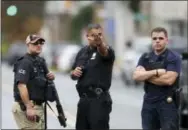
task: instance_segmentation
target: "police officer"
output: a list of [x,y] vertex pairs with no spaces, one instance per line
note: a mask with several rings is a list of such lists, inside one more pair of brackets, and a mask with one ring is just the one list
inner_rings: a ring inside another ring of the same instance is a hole
[[153,50],[149,53],[144,53],[139,60],[137,67],[133,75],[134,80],[139,81],[144,81],[144,86],[145,92],[142,110],[141,112],[142,120],[142,125],[143,129],[152,129],[173,130],[178,130],[179,126],[179,116],[178,112],[179,100],[179,87],[178,83],[181,69],[181,59],[179,54],[167,48],[166,46],[168,42],[168,35],[166,29],[161,27],[157,27],[152,30],[151,34]]
[[87,30],[87,39],[89,44],[82,48],[78,53],[76,57],[75,62],[72,68],[71,75],[72,79],[78,80],[76,86],[80,99],[79,99],[77,111],[76,128],[78,130],[90,129],[95,130],[99,129],[104,130],[109,130],[109,116],[112,108],[112,101],[110,96],[109,91],[111,84],[112,70],[115,57],[113,49],[104,42],[104,38],[101,26],[98,24],[89,24]]
[[12,111],[16,122],[18,127],[21,129],[44,129],[45,126],[44,121],[44,110],[42,104],[43,106],[44,99],[40,99],[41,97],[44,98],[44,90],[46,83],[43,79],[47,78],[53,80],[55,77],[53,73],[49,72],[47,67],[43,58],[39,57],[40,52],[41,53],[43,45],[45,41],[43,38],[37,35],[30,35],[26,38],[27,52],[23,57],[22,57],[18,59],[14,66],[14,95],[15,103],[14,103]]

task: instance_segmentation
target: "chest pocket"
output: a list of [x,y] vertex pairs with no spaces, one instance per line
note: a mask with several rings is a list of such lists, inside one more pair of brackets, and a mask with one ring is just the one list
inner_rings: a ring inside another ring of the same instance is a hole
[[160,69],[166,69],[167,66],[165,60],[160,61],[156,61],[150,60],[149,60],[147,65],[146,63],[146,70]]
[[83,54],[78,58],[76,66],[85,66],[87,64],[89,57],[87,54]]
[[97,60],[96,59],[96,54],[95,56],[91,56],[94,54],[91,52],[87,51],[83,53],[79,56],[79,57],[77,61],[77,66],[82,66],[86,67],[87,65],[87,68],[91,61]]
[[43,67],[40,65],[34,62],[33,65],[32,78],[32,79],[36,77],[45,77],[45,74],[44,67]]
[[96,67],[99,65],[99,59],[100,61],[99,54],[97,52],[93,52],[89,57],[88,66],[89,67],[95,68]]
[[152,59],[152,53],[146,54],[144,54],[144,66],[146,69],[146,70],[161,69],[166,69],[169,62],[168,62],[167,58],[168,54],[168,49],[167,52],[164,54],[160,56],[155,60]]

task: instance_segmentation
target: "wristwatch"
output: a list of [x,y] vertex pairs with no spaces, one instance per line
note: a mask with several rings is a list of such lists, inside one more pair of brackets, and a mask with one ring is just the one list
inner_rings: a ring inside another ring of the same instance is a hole
[[156,69],[156,76],[158,77],[159,76],[158,71],[158,69]]

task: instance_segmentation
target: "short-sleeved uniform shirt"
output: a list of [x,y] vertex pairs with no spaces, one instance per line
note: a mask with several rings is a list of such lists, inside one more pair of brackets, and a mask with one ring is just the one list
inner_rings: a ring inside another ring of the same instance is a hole
[[[153,52],[152,51],[150,58],[155,62],[156,60],[156,62],[161,60],[161,56],[164,55],[165,55],[166,52],[167,54],[167,61],[169,61],[165,68],[163,68],[167,70],[165,71],[173,71],[178,73],[178,77],[180,75],[181,69],[181,58],[179,53],[178,55],[178,53],[168,49],[167,50],[162,53],[163,54],[157,55]],[[155,93],[156,92],[149,93],[151,92],[145,93],[144,98],[147,100],[159,100],[164,97],[166,93],[165,92],[161,92],[164,90],[160,91],[158,91]],[[143,55],[142,55],[139,60],[137,66],[141,66],[145,67],[144,64],[144,59]],[[172,87],[170,86],[159,86],[152,84],[154,85],[146,86],[149,87],[156,87],[160,89],[161,87],[161,89],[169,87]]]
[[[40,57],[31,55],[27,53],[28,54],[25,54],[24,58],[17,62],[20,62],[17,65],[15,70],[13,70],[15,74],[14,75],[15,79],[14,80],[14,96],[15,100],[20,100],[20,95],[18,91],[17,84],[19,83],[23,83],[27,85],[29,81],[30,79],[31,81],[31,77],[32,79],[34,75],[37,75],[34,73],[37,73],[37,68],[35,71],[34,66],[34,65],[31,59],[40,58],[42,57]],[[46,65],[44,67],[44,71],[47,72],[48,72]],[[46,61],[42,58],[44,61],[44,62]]]
[[92,48],[89,46],[85,46],[79,51],[76,57],[75,62],[73,65],[72,70],[73,70],[77,67],[84,67],[82,76],[78,79],[77,86],[80,87],[87,87],[91,85],[93,86],[100,87],[103,89],[108,90],[111,85],[111,81],[113,65],[115,59],[115,55],[113,50],[110,46],[108,49],[108,54],[107,56],[103,56],[98,52],[97,48]]

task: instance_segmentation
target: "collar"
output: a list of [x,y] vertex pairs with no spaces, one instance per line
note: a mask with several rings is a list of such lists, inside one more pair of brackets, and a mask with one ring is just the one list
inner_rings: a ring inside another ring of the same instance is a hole
[[88,45],[88,47],[87,47],[89,52],[92,52],[97,51],[97,47],[93,47]]
[[158,55],[153,51],[152,52],[153,55],[158,56],[163,56],[167,54],[168,50],[168,48],[166,48],[162,53]]
[[31,57],[33,59],[37,59],[38,57],[38,55],[27,53],[26,52],[26,56]]
[[157,61],[161,61],[167,59],[168,53],[168,49],[166,48],[161,54],[157,55],[153,52],[153,56],[157,58],[156,59]]

